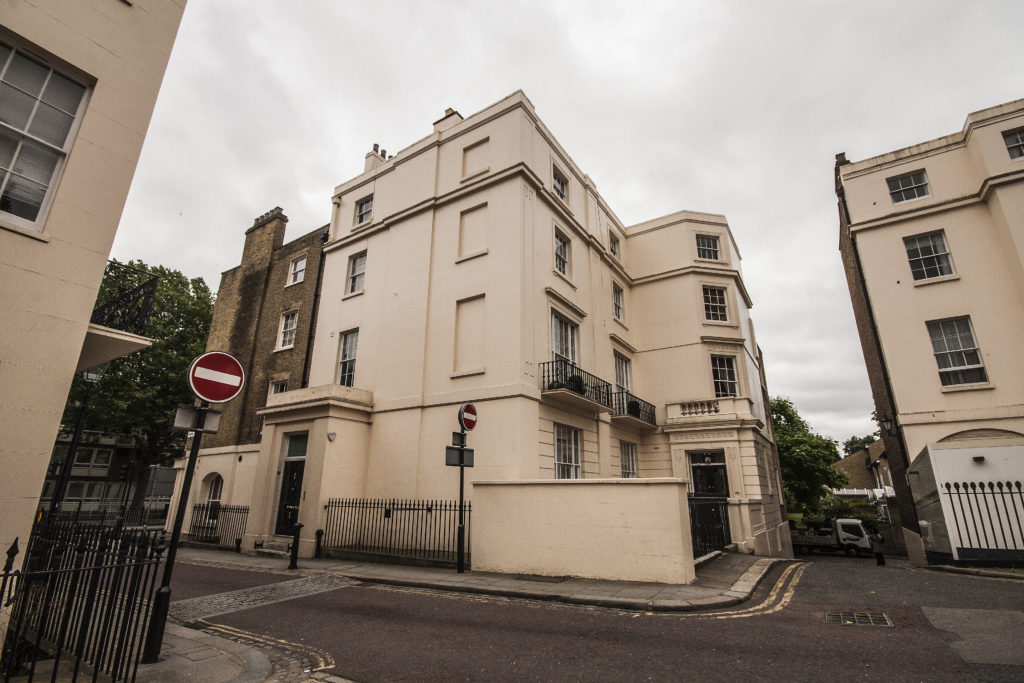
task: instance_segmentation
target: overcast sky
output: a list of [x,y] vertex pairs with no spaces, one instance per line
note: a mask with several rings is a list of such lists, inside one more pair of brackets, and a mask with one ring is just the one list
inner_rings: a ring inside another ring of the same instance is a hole
[[838,227],[832,175],[836,152],[856,161],[961,130],[967,113],[1024,97],[1024,1],[778,1],[500,1],[191,0],[187,6],[111,256],[167,266],[204,279],[216,291],[220,273],[239,264],[245,231],[257,216],[279,204],[289,218],[289,240],[329,222],[332,188],[362,172],[364,155],[376,141],[392,153],[427,135],[448,106],[468,116],[522,88],[541,118],[627,226],[683,209],[725,214],[738,243],[771,394],[790,398],[814,430],[840,441],[872,432],[870,394],[838,251]]

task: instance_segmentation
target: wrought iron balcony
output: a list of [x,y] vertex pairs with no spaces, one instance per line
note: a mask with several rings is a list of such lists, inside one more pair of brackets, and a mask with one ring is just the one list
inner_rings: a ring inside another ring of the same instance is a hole
[[542,392],[554,400],[581,406],[588,405],[600,413],[612,409],[612,391],[609,383],[581,369],[567,360],[558,360],[540,364],[541,370]]
[[97,325],[141,336],[145,335],[149,317],[151,312],[159,278],[146,271],[131,267],[111,260],[107,265],[90,322]]
[[613,394],[614,403],[613,418],[630,418],[644,423],[648,426],[656,426],[655,409],[654,405],[639,398],[627,391],[620,391]]

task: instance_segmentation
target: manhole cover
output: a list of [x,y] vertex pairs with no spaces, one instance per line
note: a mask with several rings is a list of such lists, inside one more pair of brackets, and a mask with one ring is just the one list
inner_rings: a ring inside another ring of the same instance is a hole
[[825,623],[829,624],[892,627],[893,625],[887,614],[862,611],[830,611],[825,613]]

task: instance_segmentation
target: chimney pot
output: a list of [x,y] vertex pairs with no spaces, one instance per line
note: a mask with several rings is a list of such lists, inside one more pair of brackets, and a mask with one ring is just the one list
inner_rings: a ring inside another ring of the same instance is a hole
[[379,143],[374,143],[373,146],[373,152],[376,153],[379,151]]

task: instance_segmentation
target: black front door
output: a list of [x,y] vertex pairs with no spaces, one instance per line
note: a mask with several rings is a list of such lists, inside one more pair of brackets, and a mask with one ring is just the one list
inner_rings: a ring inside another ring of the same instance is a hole
[[294,527],[298,520],[299,507],[301,500],[303,475],[305,461],[304,460],[285,460],[283,469],[278,512],[275,533],[281,535],[293,535]]

